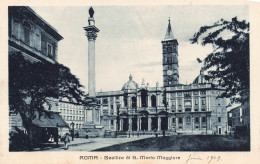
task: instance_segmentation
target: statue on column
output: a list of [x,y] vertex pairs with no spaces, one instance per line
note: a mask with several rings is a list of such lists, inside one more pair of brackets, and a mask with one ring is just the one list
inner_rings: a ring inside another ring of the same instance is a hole
[[89,13],[90,17],[93,18],[94,12],[93,8],[91,7],[90,6]]

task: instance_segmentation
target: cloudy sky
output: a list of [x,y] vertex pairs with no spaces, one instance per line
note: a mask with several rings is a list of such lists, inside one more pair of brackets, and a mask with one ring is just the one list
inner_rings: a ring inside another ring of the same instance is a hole
[[[204,25],[210,25],[222,18],[229,20],[233,17],[237,16],[239,20],[245,19],[248,21],[248,6],[149,6],[93,6],[95,12],[94,16],[96,23],[96,27],[100,29],[96,42],[96,91],[105,91],[120,90],[125,82],[127,81],[130,73],[133,75],[133,80],[141,84],[143,77],[150,86],[155,86],[157,81],[162,85],[162,48],[161,44],[166,32],[169,16],[170,18],[174,36],[179,41],[179,63],[180,83],[191,83],[199,73],[200,67],[196,60],[198,57],[202,59],[212,50],[211,46],[203,47],[200,45],[190,45],[189,40],[200,27]],[[87,91],[88,71],[88,42],[83,27],[87,26],[89,14],[88,13],[89,6],[79,7],[39,7],[35,6],[31,8],[54,27],[65,38],[59,43],[58,56],[58,61],[70,68],[72,73],[78,77],[83,85],[85,85]]]

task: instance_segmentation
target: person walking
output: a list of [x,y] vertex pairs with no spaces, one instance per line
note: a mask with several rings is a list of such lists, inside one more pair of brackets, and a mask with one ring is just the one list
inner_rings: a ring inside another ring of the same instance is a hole
[[64,139],[65,146],[65,150],[68,150],[68,143],[70,142],[69,135],[70,134],[66,133]]

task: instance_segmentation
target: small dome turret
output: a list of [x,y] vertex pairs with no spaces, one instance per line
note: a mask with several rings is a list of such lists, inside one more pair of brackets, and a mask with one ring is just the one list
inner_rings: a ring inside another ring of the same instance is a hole
[[130,73],[129,77],[129,81],[124,84],[122,88],[122,90],[130,89],[131,90],[138,89],[139,88],[138,84],[134,81],[133,82],[133,77]]

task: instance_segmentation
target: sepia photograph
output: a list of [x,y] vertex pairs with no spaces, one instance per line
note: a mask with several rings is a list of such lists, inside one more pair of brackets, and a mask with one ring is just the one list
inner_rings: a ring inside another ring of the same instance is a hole
[[9,152],[68,152],[72,151],[93,152],[204,152],[250,152],[251,148],[250,111],[250,87],[249,40],[250,26],[248,5],[204,5],[126,6],[90,6],[8,6],[8,89],[9,123]]

